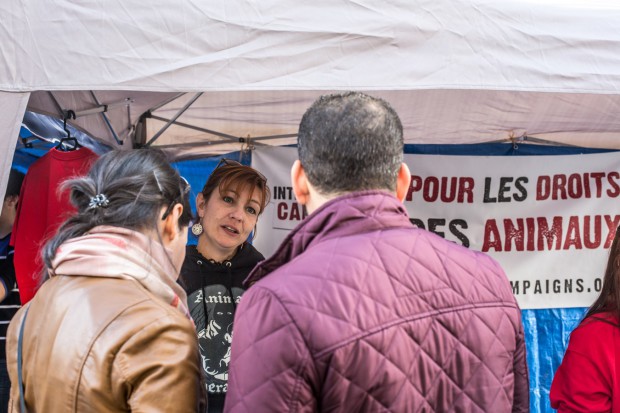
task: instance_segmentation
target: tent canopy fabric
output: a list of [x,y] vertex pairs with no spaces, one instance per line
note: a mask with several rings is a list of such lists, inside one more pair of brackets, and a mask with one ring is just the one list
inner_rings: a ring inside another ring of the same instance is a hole
[[[620,30],[620,6],[614,1],[482,1],[389,0],[380,4],[369,0],[345,0],[304,3],[237,1],[231,3],[119,0],[104,2],[48,2],[41,0],[23,0],[0,3],[0,28],[3,38],[0,56],[0,98],[3,106],[22,107],[25,99],[29,110],[61,117],[64,111],[93,112],[68,122],[115,148],[130,148],[147,143],[162,146],[179,158],[219,154],[259,145],[294,144],[298,122],[307,106],[320,94],[342,90],[363,90],[390,100],[404,121],[406,143],[465,143],[488,142],[526,137],[579,146],[618,148],[620,96]],[[0,124],[4,133],[0,149],[9,149],[18,130],[13,126],[24,111],[0,111]]]

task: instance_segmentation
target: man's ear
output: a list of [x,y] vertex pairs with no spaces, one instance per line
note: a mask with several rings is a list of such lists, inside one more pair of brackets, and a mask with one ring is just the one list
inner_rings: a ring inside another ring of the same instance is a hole
[[408,192],[410,184],[411,179],[411,175],[410,171],[408,167],[405,163],[401,163],[400,169],[399,169],[397,177],[396,194],[397,198],[402,202],[403,202]]
[[306,175],[302,165],[300,161],[296,160],[293,165],[291,169],[291,180],[294,193],[297,200],[301,205],[306,205],[309,201],[309,194],[308,183]]
[[168,243],[176,239],[180,235],[179,220],[183,212],[183,206],[179,203],[174,205],[171,211],[166,218],[163,223],[162,232],[162,238],[164,242],[164,245],[168,245]]

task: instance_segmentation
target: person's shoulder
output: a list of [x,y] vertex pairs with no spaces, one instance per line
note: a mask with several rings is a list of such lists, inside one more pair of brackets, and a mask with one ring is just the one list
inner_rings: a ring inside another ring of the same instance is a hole
[[256,249],[253,245],[248,243],[247,246],[249,251],[248,254],[253,260],[261,261],[265,259],[264,255]]
[[571,339],[588,339],[594,335],[600,337],[600,335],[618,335],[620,332],[620,323],[616,316],[615,316],[610,313],[597,313],[586,318],[575,328],[571,334]]
[[416,246],[422,254],[427,254],[431,252],[439,259],[445,262],[453,262],[464,269],[470,271],[485,269],[489,270],[494,273],[501,273],[503,276],[503,271],[496,260],[486,253],[474,250],[455,241],[449,240],[429,231],[417,228],[413,228],[413,233],[417,237],[416,241]]
[[197,250],[197,249],[196,245],[186,245],[186,251],[185,262],[189,261],[190,259],[194,258],[194,259],[200,256],[200,254]]
[[288,261],[283,262],[264,276],[250,286],[244,293],[242,300],[247,300],[251,297],[256,298],[263,298],[275,299],[286,307],[288,303],[297,303],[308,295],[313,295],[317,290],[318,286],[323,284],[330,275],[325,271],[318,271],[314,254],[303,253]]
[[265,258],[252,244],[248,243],[244,243],[241,248],[233,259],[233,265],[242,267],[246,266],[253,267],[259,262],[264,260]]
[[117,314],[110,325],[113,331],[119,329],[127,331],[146,331],[150,329],[154,331],[161,331],[167,329],[172,329],[176,331],[182,331],[191,332],[193,337],[193,329],[191,321],[178,310],[178,309],[139,285],[135,285],[131,280],[127,280],[135,286],[132,286],[126,283],[120,283],[109,291],[113,295],[126,293],[129,300],[124,302],[119,300],[116,310]]
[[186,248],[186,254],[180,271],[180,275],[179,280],[182,281],[186,278],[187,275],[191,275],[194,273],[200,273],[199,263],[202,259],[206,261],[200,254],[197,250],[195,245],[188,245]]
[[586,318],[571,332],[569,349],[574,352],[589,354],[596,348],[604,349],[620,343],[620,326],[616,317],[608,313],[599,313]]
[[139,283],[133,280],[126,280],[134,286],[124,283],[116,288],[118,292],[128,290],[127,293],[133,296],[133,300],[127,302],[127,308],[131,308],[133,307],[138,311],[150,311],[157,314],[166,315],[173,315],[185,318],[178,310],[169,303],[165,302],[163,298],[161,298],[145,288]]
[[516,307],[516,302],[507,276],[503,268],[494,258],[484,252],[476,251],[452,241],[443,238],[428,231],[416,229],[415,251],[410,254],[412,265],[424,267],[458,291],[465,297],[471,300],[489,302],[496,302],[500,301],[511,307]]
[[179,311],[145,288],[135,280],[120,278],[111,278],[99,279],[95,277],[75,277],[78,282],[71,289],[79,289],[83,292],[83,296],[99,297],[104,296],[107,300],[89,300],[95,314],[108,314],[108,317],[116,314],[120,317],[122,314],[139,313],[141,317],[146,319],[162,317],[166,316],[183,317]]

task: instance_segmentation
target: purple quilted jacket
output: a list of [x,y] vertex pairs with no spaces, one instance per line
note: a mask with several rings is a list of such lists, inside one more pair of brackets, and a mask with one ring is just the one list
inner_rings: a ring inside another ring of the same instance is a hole
[[245,294],[236,312],[229,383],[225,410],[229,412],[496,412],[529,411],[528,375],[521,315],[505,274],[497,263],[486,255],[469,250],[411,225],[403,205],[391,195],[376,190],[342,196],[325,204],[292,231],[275,254],[255,268],[246,281],[253,285]]

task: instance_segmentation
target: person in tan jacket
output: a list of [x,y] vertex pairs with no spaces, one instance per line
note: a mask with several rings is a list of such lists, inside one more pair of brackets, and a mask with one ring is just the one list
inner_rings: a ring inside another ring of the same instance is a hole
[[[176,281],[184,256],[191,211],[188,200],[189,186],[160,151],[139,150],[107,153],[94,164],[87,176],[68,180],[62,188],[71,190],[71,199],[78,212],[63,224],[55,237],[48,242],[43,251],[43,259],[49,276],[31,302],[20,310],[9,326],[7,341],[7,359],[12,387],[9,412],[192,412],[204,409],[201,396],[202,382],[194,327],[187,309],[186,295]],[[17,364],[21,347],[22,366]]]

